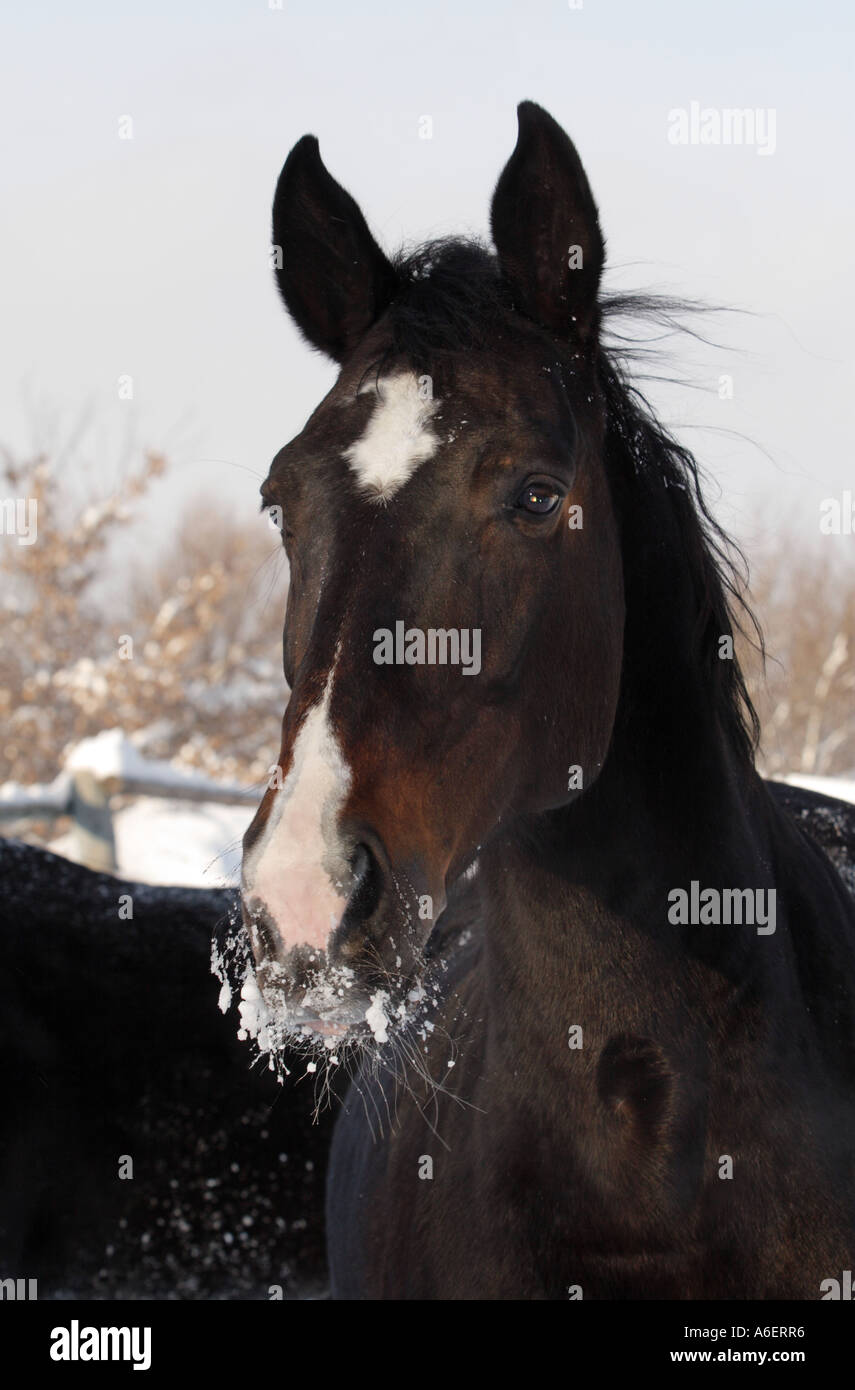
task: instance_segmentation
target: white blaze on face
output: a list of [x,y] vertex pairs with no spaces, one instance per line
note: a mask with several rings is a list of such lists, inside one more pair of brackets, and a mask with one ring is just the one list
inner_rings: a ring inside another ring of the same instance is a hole
[[[438,402],[420,395],[419,379],[414,372],[405,371],[385,378],[379,383],[378,398],[363,436],[344,451],[344,456],[362,488],[376,501],[385,503],[406,483],[420,464],[433,456],[439,441],[429,424]],[[360,394],[376,390],[373,378],[361,388]]]
[[331,672],[320,701],[307,712],[295,740],[291,765],[282,787],[276,792],[269,818],[259,839],[244,858],[242,873],[242,895],[249,912],[263,906],[287,949],[299,945],[325,950],[330,933],[340,922],[349,898],[350,868],[339,836],[338,820],[351,784],[351,773],[343,757],[328,717],[333,676]]

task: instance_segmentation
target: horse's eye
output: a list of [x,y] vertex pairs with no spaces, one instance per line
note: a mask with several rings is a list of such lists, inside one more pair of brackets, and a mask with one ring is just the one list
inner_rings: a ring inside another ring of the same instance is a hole
[[560,496],[550,484],[527,483],[517,496],[515,506],[532,514],[539,515],[547,515],[553,512],[560,503]]

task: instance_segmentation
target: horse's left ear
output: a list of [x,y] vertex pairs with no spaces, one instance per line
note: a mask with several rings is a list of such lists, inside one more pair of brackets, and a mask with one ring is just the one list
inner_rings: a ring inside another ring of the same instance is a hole
[[492,202],[491,228],[501,267],[519,309],[558,336],[585,344],[595,336],[598,316],[597,298],[605,251],[595,203],[578,152],[564,131],[544,109],[528,100],[518,106],[519,133],[516,147],[499,179]]
[[273,236],[276,280],[285,305],[300,330],[313,345],[340,363],[344,360],[387,307],[396,291],[396,272],[373,237],[355,200],[328,172],[321,159],[317,138],[307,134],[293,147],[280,174],[273,203]]

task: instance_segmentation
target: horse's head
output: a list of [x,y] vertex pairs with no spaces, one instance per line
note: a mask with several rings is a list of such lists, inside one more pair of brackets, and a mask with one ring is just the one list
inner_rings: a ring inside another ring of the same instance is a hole
[[369,1031],[381,1040],[417,985],[422,952],[455,880],[472,864],[484,842],[518,816],[546,811],[585,791],[597,777],[609,745],[619,691],[624,607],[618,532],[603,461],[604,411],[597,378],[598,289],[604,252],[594,201],[576,151],[564,133],[537,105],[522,104],[517,146],[499,181],[491,210],[496,256],[472,242],[445,242],[391,263],[376,244],[357,205],[323,167],[314,137],[301,139],[283,167],[274,202],[274,240],[282,262],[276,276],[288,310],[308,340],[342,365],[338,379],[299,435],[277,454],[261,493],[266,504],[280,510],[291,579],[284,635],[284,668],[291,690],[275,777],[244,840],[242,898],[263,990],[276,995],[295,1029],[331,1038]]

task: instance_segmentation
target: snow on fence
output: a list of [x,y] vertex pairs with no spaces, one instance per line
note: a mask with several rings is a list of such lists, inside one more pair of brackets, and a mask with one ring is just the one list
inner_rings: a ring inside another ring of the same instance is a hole
[[110,799],[116,795],[159,797],[197,802],[241,803],[249,806],[258,796],[257,789],[219,783],[200,775],[183,772],[165,761],[145,759],[121,730],[113,729],[82,741],[73,751],[60,774],[52,783],[25,787],[10,782],[0,786],[0,821],[55,818],[68,814],[72,819],[76,858],[92,869],[114,873],[116,866],[116,847]]

